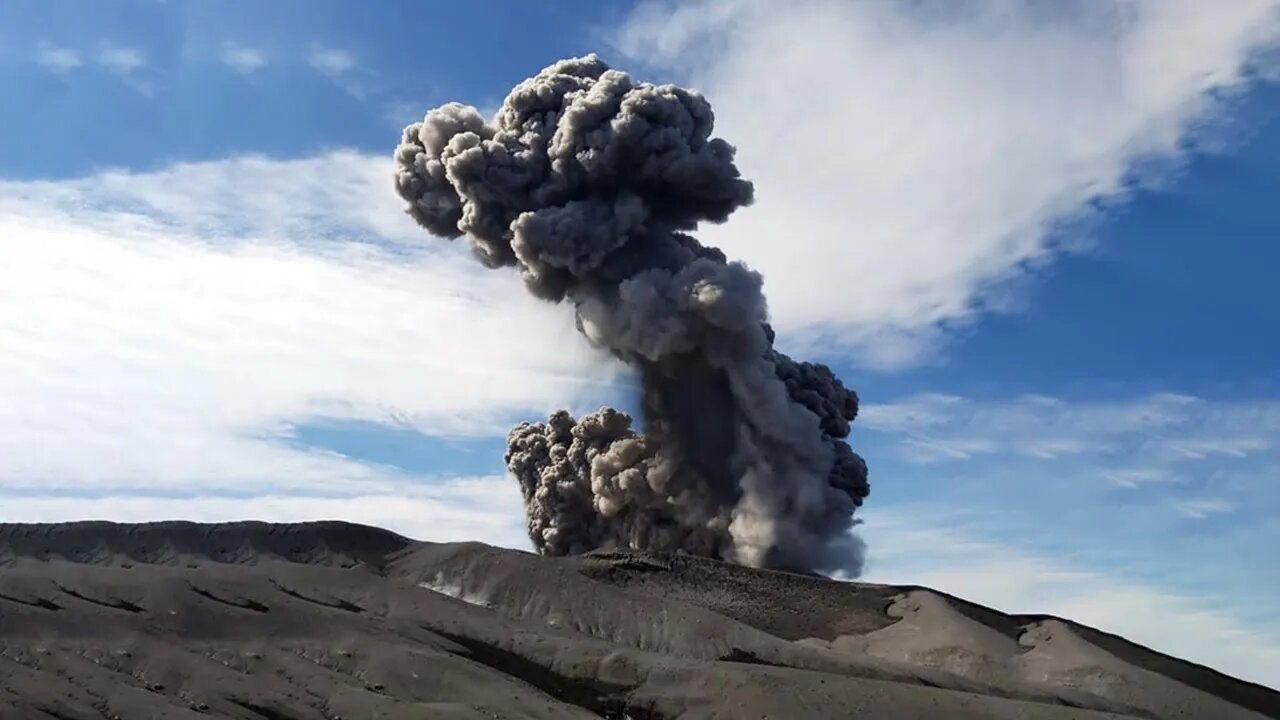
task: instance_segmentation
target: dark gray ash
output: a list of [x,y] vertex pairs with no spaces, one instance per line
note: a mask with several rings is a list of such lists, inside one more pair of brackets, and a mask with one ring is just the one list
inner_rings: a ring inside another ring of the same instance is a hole
[[560,410],[543,423],[523,423],[510,432],[505,462],[523,489],[530,536],[538,551],[558,556],[617,546],[715,556],[749,566],[859,573],[864,546],[853,532],[855,510],[869,493],[866,464],[845,442],[859,403],[825,365],[796,361],[774,349],[760,275],[687,234],[703,221],[720,222],[753,199],[753,188],[734,165],[734,147],[713,135],[713,112],[696,90],[636,82],[592,55],[556,63],[514,87],[491,124],[472,107],[450,102],[406,128],[396,154],[396,188],[414,218],[431,233],[448,238],[466,236],[479,260],[491,268],[516,266],[530,292],[547,301],[572,303],[585,338],[637,369],[642,382],[643,434],[623,412],[606,408],[576,419]]

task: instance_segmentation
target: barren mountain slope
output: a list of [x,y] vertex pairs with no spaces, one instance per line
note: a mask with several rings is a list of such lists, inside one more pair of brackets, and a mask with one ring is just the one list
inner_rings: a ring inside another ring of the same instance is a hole
[[1259,718],[1280,716],[1280,694],[1056,618],[1010,616],[925,589],[851,583],[743,568],[701,559],[619,552],[555,559],[475,544],[422,544],[373,528],[339,523],[206,525],[77,523],[61,525],[0,525],[0,718],[235,718],[279,720],[377,718],[930,718]]

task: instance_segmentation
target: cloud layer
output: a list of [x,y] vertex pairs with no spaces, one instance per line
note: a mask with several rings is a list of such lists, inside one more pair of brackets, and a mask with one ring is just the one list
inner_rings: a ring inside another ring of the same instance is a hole
[[1241,583],[1247,572],[1256,587],[1280,586],[1280,576],[1254,547],[1280,541],[1280,527],[1272,520],[1280,511],[1275,481],[1280,475],[1280,400],[1213,400],[1167,393],[1105,400],[1065,400],[1041,396],[978,400],[939,394],[916,395],[892,403],[865,405],[860,420],[875,466],[888,465],[894,482],[910,484],[916,496],[981,513],[988,528],[1021,535],[1025,542],[1068,542],[1075,547],[1126,553],[1148,567],[1167,564],[1169,573],[1184,577],[1218,573],[1214,557],[1232,556],[1230,567]]
[[[0,234],[11,239],[0,272],[0,483],[5,488],[133,488],[178,492],[244,489],[269,482],[273,488],[355,487],[372,478],[367,466],[292,448],[287,441],[290,425],[322,417],[392,423],[430,433],[499,433],[517,416],[535,415],[592,392],[606,399],[612,368],[583,346],[565,313],[523,297],[515,279],[476,271],[460,247],[433,249],[395,243],[396,236],[417,234],[389,196],[389,166],[344,154],[291,163],[244,160],[181,166],[153,175],[110,174],[68,183],[0,183]],[[348,177],[334,184],[301,179]]]
[[1164,393],[1134,398],[1070,402],[1046,396],[1023,396],[1001,401],[982,401],[944,394],[921,394],[890,403],[865,406],[860,420],[865,429],[888,435],[890,452],[909,464],[931,464],[992,458],[1039,461],[1082,460],[1095,466],[1100,480],[1125,488],[1158,485],[1187,485],[1197,478],[1242,464],[1280,464],[1280,400],[1211,401],[1187,395]]

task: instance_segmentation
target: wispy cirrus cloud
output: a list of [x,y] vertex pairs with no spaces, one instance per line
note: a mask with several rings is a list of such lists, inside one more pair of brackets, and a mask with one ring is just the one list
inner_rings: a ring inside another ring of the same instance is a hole
[[89,60],[145,96],[152,97],[157,89],[155,82],[156,71],[150,66],[145,52],[139,48],[104,42],[99,45],[97,52],[86,54],[80,50],[43,43],[37,48],[36,61],[40,66],[51,72],[64,75],[83,68]]
[[1186,478],[1163,468],[1145,467],[1138,467],[1134,468],[1113,468],[1100,471],[1100,477],[1114,483],[1118,486],[1128,488],[1135,488],[1146,485],[1172,483],[1186,483]]
[[865,365],[900,367],[933,359],[949,328],[1010,307],[1010,284],[1084,239],[1081,225],[1098,207],[1123,200],[1136,182],[1185,155],[1187,137],[1229,110],[1231,91],[1248,86],[1255,68],[1275,62],[1260,55],[1280,38],[1280,15],[1273,0],[1140,0],[1124,3],[930,3],[738,0],[642,3],[616,37],[617,47],[633,61],[691,82],[706,93],[716,109],[717,132],[738,147],[743,174],[756,182],[757,202],[703,235],[764,273],[774,319],[793,344],[846,349]]
[[146,66],[147,62],[145,54],[139,48],[104,44],[98,55],[98,62],[107,69],[114,73],[123,76],[129,75]]
[[154,79],[156,72],[150,67],[146,53],[140,48],[106,42],[102,43],[96,56],[96,60],[98,64],[145,97],[153,97],[158,89]]
[[1170,442],[1165,447],[1166,451],[1172,455],[1194,460],[1204,459],[1216,456],[1243,458],[1249,455],[1270,450],[1274,447],[1274,440],[1254,434],[1246,434],[1241,436],[1227,437],[1214,437],[1188,438]]
[[1246,401],[1214,401],[1186,395],[1165,393],[1103,401],[1069,401],[1041,396],[1025,396],[1002,400],[977,400],[942,394],[922,394],[890,403],[865,406],[858,425],[877,434],[883,449],[905,463],[934,465],[960,461],[1009,463],[1070,462],[1074,468],[1089,468],[1099,480],[1128,488],[1188,485],[1199,477],[1202,481],[1231,466],[1222,464],[1228,460],[1249,467],[1280,463],[1280,448],[1270,439],[1280,435],[1280,400],[1261,399]]
[[84,66],[84,61],[80,53],[74,49],[55,46],[44,43],[38,48],[36,58],[37,63],[49,71],[60,74],[65,74]]
[[268,56],[264,50],[244,46],[229,42],[224,44],[219,55],[219,59],[223,64],[236,72],[246,76],[250,76],[266,67],[269,62]]
[[1236,503],[1219,498],[1197,498],[1178,501],[1173,504],[1176,510],[1193,519],[1205,519],[1213,515],[1233,512],[1237,507]]
[[359,64],[354,54],[346,50],[316,46],[312,51],[309,57],[309,62],[313,68],[332,77],[340,76],[357,68]]
[[364,99],[368,93],[367,83],[369,71],[362,66],[354,52],[346,49],[316,45],[311,48],[308,57],[308,62],[311,67],[325,76],[346,92],[359,99]]

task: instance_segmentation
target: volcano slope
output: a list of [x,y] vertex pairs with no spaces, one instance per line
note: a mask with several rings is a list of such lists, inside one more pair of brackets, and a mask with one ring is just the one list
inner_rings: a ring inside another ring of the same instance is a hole
[[419,543],[376,528],[340,523],[295,524],[77,523],[54,525],[0,525],[0,719],[77,720],[222,717],[258,720],[326,720],[368,718],[784,718],[959,719],[1280,718],[1280,694],[1150,650],[1063,619],[1005,614],[923,588],[853,583],[739,567],[701,558],[617,552],[554,559],[472,543]]

